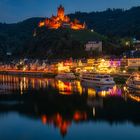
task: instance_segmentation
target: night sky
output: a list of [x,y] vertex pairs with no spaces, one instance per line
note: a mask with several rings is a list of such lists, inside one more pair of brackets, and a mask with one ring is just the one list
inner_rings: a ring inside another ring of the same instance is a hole
[[61,4],[65,7],[66,11],[66,13],[73,13],[76,11],[88,12],[93,11],[100,11],[104,10],[108,8],[122,8],[126,9],[135,6],[140,6],[140,0],[0,0],[0,22],[4,22],[9,23],[17,22],[23,20],[27,18],[34,17],[44,17],[49,16],[53,14],[56,14],[56,8]]

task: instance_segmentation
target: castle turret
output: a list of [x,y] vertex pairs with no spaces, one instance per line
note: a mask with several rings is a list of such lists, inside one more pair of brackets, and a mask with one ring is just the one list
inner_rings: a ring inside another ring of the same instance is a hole
[[58,8],[57,15],[63,22],[65,15],[65,10],[63,6],[61,4]]
[[53,16],[53,14],[51,18],[48,18],[43,21],[42,20],[39,24],[39,27],[43,27],[45,26],[50,29],[57,29],[61,27],[74,29],[75,30],[79,30],[84,29],[86,28],[86,24],[85,23],[83,24],[79,23],[81,22],[76,19],[75,18],[74,22],[71,22],[69,17],[66,15],[65,14],[65,10],[63,6],[61,4],[58,8],[57,12],[57,16]]

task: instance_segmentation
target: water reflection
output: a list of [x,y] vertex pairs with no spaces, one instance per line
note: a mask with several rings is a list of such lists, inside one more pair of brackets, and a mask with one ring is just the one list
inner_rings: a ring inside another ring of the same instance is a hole
[[[134,125],[140,125],[140,117],[139,119],[140,113],[139,109],[140,105],[140,98],[138,93],[127,91],[125,87],[121,85],[109,86],[102,86],[89,84],[85,83],[81,83],[80,81],[64,81],[52,79],[42,78],[24,77],[20,77],[4,75],[0,75],[0,115],[6,112],[18,112],[21,116],[25,115],[33,120],[37,119],[41,121],[43,125],[51,125],[58,129],[59,129],[61,135],[66,136],[71,128],[72,124],[80,124],[83,122],[93,122],[105,121],[111,124],[121,124],[125,122],[130,122]],[[8,103],[14,101],[14,104]]]
[[124,88],[123,88],[125,92],[126,97],[128,100],[128,98],[136,102],[140,102],[140,90],[135,90],[124,86]]
[[3,94],[9,94],[14,92],[15,91],[19,91],[21,95],[25,93],[26,91],[31,90],[38,90],[42,89],[47,90],[45,89],[51,88],[58,91],[60,93],[58,94],[69,95],[76,94],[78,93],[79,95],[86,94],[90,97],[95,97],[99,96],[100,97],[105,98],[109,96],[118,96],[124,99],[124,100],[131,99],[134,101],[140,102],[140,98],[139,96],[140,94],[136,94],[137,92],[129,89],[124,86],[120,85],[113,85],[115,86],[109,85],[105,86],[95,85],[89,83],[81,82],[77,80],[73,81],[63,80],[50,79],[46,78],[22,77],[6,75],[0,75],[0,93]]
[[23,77],[20,77],[5,75],[0,75],[0,82],[1,92],[11,91],[18,90],[19,90],[21,95],[22,93],[23,95],[24,91],[31,89],[46,89],[51,86],[53,88],[58,90],[60,94],[70,95],[76,93],[80,94],[86,93],[90,96],[96,96],[96,94],[97,92],[99,96],[104,97],[109,95],[112,96],[121,96],[122,93],[120,88],[119,87],[115,85],[116,86],[95,86],[90,84],[84,83],[80,83],[80,81],[65,81],[52,79],[42,78]]
[[[72,123],[73,122],[69,119],[67,119],[63,117],[60,113],[57,113],[52,116],[42,115],[41,118],[43,124],[46,125],[46,124],[49,125],[53,125],[55,127],[59,128],[61,135],[64,136],[67,134],[69,126],[70,127]],[[87,115],[86,112],[75,111],[72,117],[73,121],[77,123],[81,121],[83,121],[87,119]]]

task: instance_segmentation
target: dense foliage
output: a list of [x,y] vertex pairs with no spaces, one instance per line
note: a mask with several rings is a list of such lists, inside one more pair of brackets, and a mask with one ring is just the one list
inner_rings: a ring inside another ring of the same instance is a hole
[[[103,38],[96,33],[92,36],[90,32],[86,31],[82,33],[78,32],[65,33],[64,31],[51,32],[49,30],[42,33],[44,31],[38,31],[37,37],[34,38],[33,35],[34,31],[35,31],[40,20],[44,18],[34,18],[28,19],[22,22],[14,24],[10,24],[0,23],[0,59],[4,58],[7,52],[11,52],[15,56],[19,56],[27,54],[36,56],[39,55],[37,52],[40,52],[40,57],[41,57],[43,53],[45,57],[46,56],[52,57],[53,52],[59,56],[63,56],[60,54],[67,54],[67,57],[71,56],[72,52],[68,50],[75,50],[76,54],[80,53],[79,56],[82,58],[83,54],[78,51],[80,47],[81,52],[83,51],[83,42],[97,38],[99,39],[103,39],[104,43],[104,51],[107,52],[120,54],[124,50],[118,48],[123,45],[126,40],[130,40],[130,37],[135,37],[139,39],[140,35],[140,20],[139,15],[140,11],[140,7],[135,7],[128,10],[118,9],[109,9],[105,11],[99,12],[84,13],[78,12],[69,15],[72,19],[77,18],[82,22],[86,22],[88,29],[94,29],[94,31],[107,37]],[[118,50],[117,52],[114,50]],[[76,56],[73,57],[77,57],[77,54]]]
[[98,40],[105,40],[106,38],[96,33],[92,33],[91,31],[87,30],[81,30],[77,31],[69,29],[65,29],[51,30],[45,28],[45,27],[43,28],[38,28],[36,31],[36,35],[29,44],[25,47],[27,51],[25,51],[25,56],[33,58],[35,57],[40,58],[61,58],[61,59],[65,58],[69,58],[71,57],[76,58],[80,58],[87,57],[88,55],[85,51],[85,47],[84,45],[87,41],[91,39]]
[[100,12],[96,12],[86,13],[76,12],[75,14],[71,14],[70,17],[73,18],[77,18],[81,21],[85,21],[88,27],[88,28],[93,29],[97,32],[101,34],[107,35],[110,36],[114,35],[116,36],[123,37],[127,36],[136,37],[140,38],[140,20],[139,16],[140,12],[140,7],[134,7],[128,10],[118,9],[107,9],[106,11]]

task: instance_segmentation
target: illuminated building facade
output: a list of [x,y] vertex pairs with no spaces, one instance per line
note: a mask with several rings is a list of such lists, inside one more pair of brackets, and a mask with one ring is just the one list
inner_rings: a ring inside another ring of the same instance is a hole
[[65,15],[65,10],[63,6],[61,5],[58,7],[57,16],[53,16],[50,18],[46,18],[43,22],[42,20],[39,24],[39,27],[44,27],[44,26],[48,28],[48,29],[52,29],[65,28],[70,28],[74,30],[79,30],[84,29],[86,28],[86,24],[84,24],[86,23],[82,24],[76,19],[72,22],[69,17]]

